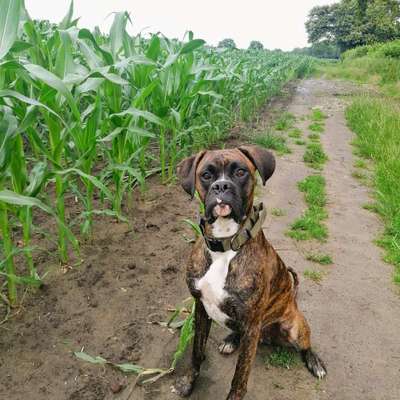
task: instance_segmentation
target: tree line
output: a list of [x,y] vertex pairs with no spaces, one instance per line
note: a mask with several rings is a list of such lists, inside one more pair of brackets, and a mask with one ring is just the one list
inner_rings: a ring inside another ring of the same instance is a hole
[[[319,56],[325,56],[332,58],[347,50],[358,46],[384,42],[394,40],[400,38],[400,0],[342,0],[339,2],[331,5],[317,6],[310,10],[306,23],[306,29],[311,47],[307,49],[309,53],[315,52],[320,54],[311,54]],[[299,52],[306,49],[296,49]]]

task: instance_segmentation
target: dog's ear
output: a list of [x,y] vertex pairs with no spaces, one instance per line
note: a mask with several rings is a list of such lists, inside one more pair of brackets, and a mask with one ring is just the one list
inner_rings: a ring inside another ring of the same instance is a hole
[[185,159],[178,164],[177,169],[177,174],[180,181],[181,185],[185,191],[193,197],[196,189],[195,187],[196,175],[196,170],[198,165],[200,161],[203,157],[206,151],[202,151]]
[[265,149],[261,148],[257,146],[250,145],[247,145],[237,148],[251,161],[258,171],[262,179],[263,185],[265,185],[266,181],[271,177],[275,169],[276,162],[273,154]]

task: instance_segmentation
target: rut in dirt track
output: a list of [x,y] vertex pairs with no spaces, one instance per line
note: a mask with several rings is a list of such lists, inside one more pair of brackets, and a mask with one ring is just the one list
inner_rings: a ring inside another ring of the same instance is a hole
[[[327,222],[329,237],[325,244],[312,241],[296,242],[285,235],[289,225],[305,208],[303,196],[297,189],[297,183],[313,172],[302,161],[304,147],[291,145],[293,153],[278,158],[276,172],[260,196],[269,209],[280,208],[286,211],[285,216],[277,218],[269,215],[264,230],[268,239],[276,248],[285,262],[296,269],[300,275],[311,265],[305,258],[305,253],[312,251],[329,253],[333,258],[334,264],[325,268],[326,274],[320,285],[304,279],[300,281],[299,304],[311,326],[313,345],[328,366],[328,377],[319,383],[301,366],[288,370],[271,368],[266,370],[263,360],[266,349],[261,345],[249,381],[247,398],[252,400],[279,399],[309,400],[313,399],[352,400],[400,400],[400,341],[398,335],[400,331],[400,300],[391,279],[391,267],[382,262],[380,249],[372,243],[382,228],[376,216],[363,209],[362,205],[371,200],[369,191],[351,176],[353,161],[351,142],[353,135],[346,126],[344,116],[344,103],[340,95],[348,95],[354,88],[348,84],[320,79],[309,79],[300,82],[286,110],[297,116],[297,125],[306,136],[309,121],[300,118],[310,114],[311,107],[320,107],[328,116],[325,132],[321,136],[321,142],[329,158],[322,173],[326,177],[329,215]],[[191,399],[224,399],[228,391],[237,356],[223,357],[215,350],[224,333],[220,328],[213,328],[207,350],[207,359],[204,364],[200,378]],[[172,379],[161,382],[156,389],[136,388],[134,399],[173,399],[177,398],[169,391]]]

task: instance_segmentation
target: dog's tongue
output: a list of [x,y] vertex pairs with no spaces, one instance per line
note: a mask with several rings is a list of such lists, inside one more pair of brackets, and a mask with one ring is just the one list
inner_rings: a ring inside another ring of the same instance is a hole
[[222,203],[215,206],[214,211],[216,215],[217,216],[224,217],[228,216],[231,212],[231,206]]

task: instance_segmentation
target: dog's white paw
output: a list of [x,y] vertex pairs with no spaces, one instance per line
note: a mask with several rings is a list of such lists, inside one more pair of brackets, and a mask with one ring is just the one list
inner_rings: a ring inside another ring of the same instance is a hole
[[316,353],[315,353],[310,349],[303,353],[304,360],[307,367],[312,374],[319,379],[323,379],[327,374],[327,371],[325,366],[323,362],[318,356]]
[[237,348],[237,346],[230,342],[225,342],[225,341],[219,345],[218,349],[221,354],[229,355],[233,353]]

